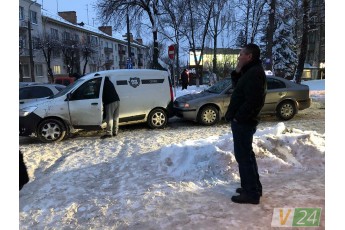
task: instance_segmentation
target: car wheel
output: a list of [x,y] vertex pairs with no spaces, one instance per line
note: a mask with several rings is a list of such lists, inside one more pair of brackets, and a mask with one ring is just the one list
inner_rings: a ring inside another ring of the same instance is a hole
[[283,120],[289,120],[293,118],[296,113],[297,112],[296,107],[293,102],[289,101],[282,101],[277,108],[277,117]]
[[148,125],[152,128],[164,128],[166,125],[168,121],[168,117],[166,112],[162,109],[155,109],[151,111],[148,117]]
[[199,113],[199,121],[201,124],[210,126],[216,124],[219,120],[219,112],[217,108],[213,106],[207,106],[203,108],[202,108],[200,112]]
[[56,119],[46,119],[48,120],[44,120],[38,127],[38,131],[37,134],[40,140],[43,142],[47,143],[61,141],[65,136],[67,131],[63,123],[60,121]]

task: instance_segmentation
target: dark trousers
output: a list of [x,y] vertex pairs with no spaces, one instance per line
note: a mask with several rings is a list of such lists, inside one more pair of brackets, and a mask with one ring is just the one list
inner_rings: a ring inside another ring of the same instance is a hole
[[189,82],[182,82],[182,90],[185,89],[187,89],[188,83]]
[[258,196],[262,191],[262,186],[259,177],[258,169],[256,160],[255,155],[252,148],[253,136],[256,131],[256,125],[240,124],[231,120],[231,127],[233,135],[234,148],[235,158],[238,163],[240,176],[241,180],[241,186],[249,195],[254,196]]

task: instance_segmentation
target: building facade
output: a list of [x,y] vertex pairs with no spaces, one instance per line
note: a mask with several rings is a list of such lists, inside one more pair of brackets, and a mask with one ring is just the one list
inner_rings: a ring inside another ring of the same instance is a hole
[[104,70],[129,68],[129,63],[131,68],[147,68],[147,55],[149,48],[142,43],[142,39],[134,39],[130,36],[131,58],[131,64],[129,61],[127,42],[121,35],[113,36],[112,26],[103,26],[96,28],[77,21],[77,16],[75,11],[60,12],[56,15],[42,9],[40,4],[35,3],[29,0],[20,0],[19,9],[19,38],[20,42],[19,49],[19,59],[20,81],[50,82],[49,73],[55,76],[80,76],[92,72]]

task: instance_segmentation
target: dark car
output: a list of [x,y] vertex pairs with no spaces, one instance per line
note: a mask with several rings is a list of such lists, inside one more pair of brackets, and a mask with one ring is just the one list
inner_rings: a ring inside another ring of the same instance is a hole
[[[174,102],[174,109],[177,116],[187,120],[193,120],[205,125],[213,125],[223,118],[230,102],[230,97],[233,90],[231,80],[230,78],[226,78],[198,94],[189,94],[176,98]],[[292,119],[297,112],[310,107],[311,101],[309,94],[309,88],[307,85],[297,84],[291,81],[281,78],[272,76],[267,76],[267,93],[264,107],[263,107],[261,114],[275,114],[282,120],[287,120]]]
[[20,87],[19,92],[19,101],[20,105],[30,102],[44,99],[54,95],[66,87],[66,86],[58,84],[50,84],[40,83],[42,84],[36,83],[38,84],[31,84],[26,86]]

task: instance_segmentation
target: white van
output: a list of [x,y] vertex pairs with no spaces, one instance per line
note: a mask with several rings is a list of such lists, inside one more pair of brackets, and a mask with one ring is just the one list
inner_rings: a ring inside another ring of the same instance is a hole
[[30,103],[20,106],[19,117],[19,126],[20,136],[37,136],[42,142],[48,142],[61,141],[64,137],[78,129],[89,130],[100,130],[104,125],[103,118],[103,107],[102,98],[103,86],[105,77],[109,77],[116,89],[120,98],[120,104],[119,125],[147,122],[151,128],[162,128],[166,126],[169,117],[173,116],[172,107],[174,97],[169,74],[167,71],[143,69],[119,69],[97,72],[84,76],[68,86],[57,94],[48,99],[37,102]]

